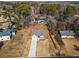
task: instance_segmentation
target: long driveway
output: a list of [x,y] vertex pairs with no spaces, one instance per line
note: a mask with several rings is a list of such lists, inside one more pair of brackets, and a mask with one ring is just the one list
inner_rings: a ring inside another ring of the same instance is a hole
[[32,37],[30,48],[28,57],[36,57],[36,53],[37,43],[38,38],[34,35]]

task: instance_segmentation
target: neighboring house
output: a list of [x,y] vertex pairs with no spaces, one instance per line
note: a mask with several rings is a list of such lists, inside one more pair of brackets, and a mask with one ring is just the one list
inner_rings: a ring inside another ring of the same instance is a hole
[[60,35],[62,39],[65,38],[76,38],[74,37],[75,33],[74,32],[70,30],[65,30],[67,31],[60,31]]
[[44,34],[44,30],[33,29],[32,32],[32,37],[37,37],[38,40],[43,39],[45,39]]
[[13,6],[11,5],[5,5],[5,8],[13,8]]
[[0,30],[0,41],[3,41],[10,40],[12,36],[15,36],[15,32],[13,30],[9,29],[3,29],[5,30]]
[[31,24],[35,23],[46,24],[46,20],[47,16],[45,15],[35,14],[30,17],[31,19]]

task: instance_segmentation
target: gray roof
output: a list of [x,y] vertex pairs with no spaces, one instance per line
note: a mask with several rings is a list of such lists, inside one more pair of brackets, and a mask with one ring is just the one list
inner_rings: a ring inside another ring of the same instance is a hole
[[43,35],[44,37],[44,30],[33,29],[32,31],[32,35],[40,36]]
[[69,30],[65,31],[60,31],[61,36],[74,36],[75,33],[72,31]]
[[11,31],[13,31],[9,29],[5,29],[1,31],[0,32],[0,36],[4,36],[11,35]]

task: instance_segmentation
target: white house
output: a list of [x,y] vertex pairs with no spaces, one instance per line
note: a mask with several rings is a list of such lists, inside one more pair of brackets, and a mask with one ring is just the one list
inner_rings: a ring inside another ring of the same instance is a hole
[[74,37],[75,33],[74,32],[70,30],[65,30],[67,31],[60,31],[60,35],[62,39],[65,38],[76,38]]
[[1,30],[0,33],[0,41],[4,41],[9,40],[12,38],[10,37],[15,35],[15,34],[12,30],[8,29],[3,29],[5,30]]
[[38,40],[40,40],[45,39],[44,35],[44,31],[42,30],[33,29],[32,32],[32,38],[34,36],[35,37],[36,36]]

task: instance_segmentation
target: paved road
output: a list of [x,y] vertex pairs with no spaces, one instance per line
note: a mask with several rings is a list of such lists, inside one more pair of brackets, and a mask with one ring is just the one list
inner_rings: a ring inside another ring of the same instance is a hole
[[35,35],[33,36],[32,37],[30,48],[28,57],[36,57],[36,50],[37,46],[36,48],[37,44],[37,37]]

